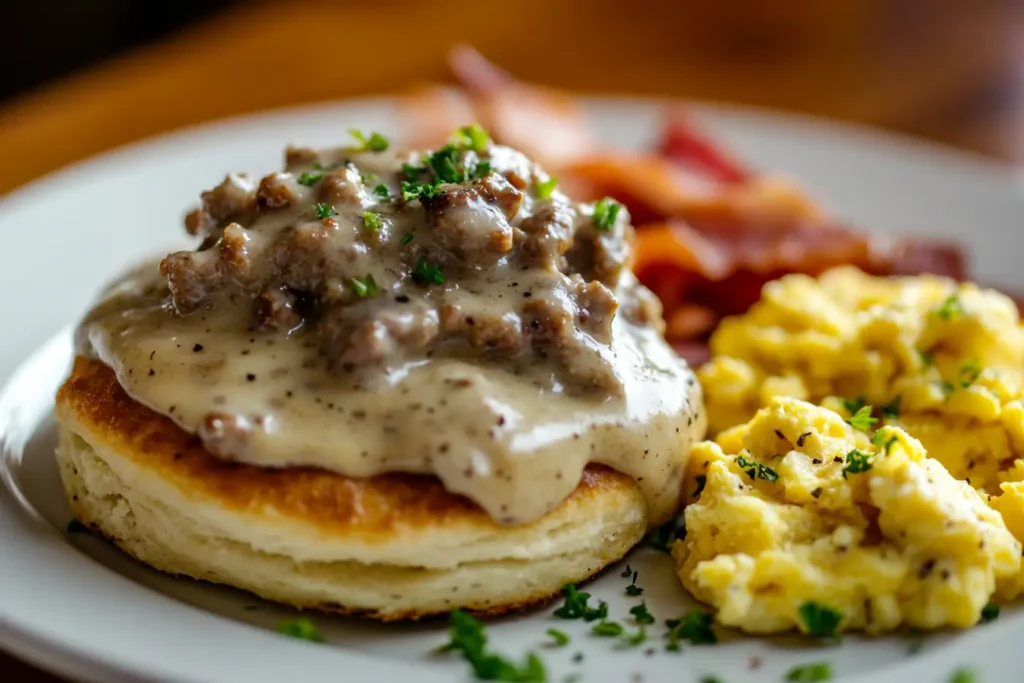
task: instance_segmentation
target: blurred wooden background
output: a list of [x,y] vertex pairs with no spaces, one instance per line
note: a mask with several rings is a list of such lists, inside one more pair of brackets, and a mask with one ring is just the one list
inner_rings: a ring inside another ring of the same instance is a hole
[[[257,109],[398,90],[423,80],[446,80],[445,54],[454,43],[468,42],[522,78],[574,90],[669,95],[741,102],[852,120],[915,134],[1013,163],[1024,162],[1024,2],[1017,0],[681,0],[519,0],[503,3],[457,0],[348,0],[243,2],[160,41],[83,70],[0,105],[0,194],[72,161],[168,129]],[[55,680],[0,655],[0,679],[23,681]],[[10,68],[28,64],[34,55],[27,49]]]
[[87,69],[0,106],[0,193],[71,161],[156,132],[255,109],[394,90],[422,80],[447,78],[444,57],[451,44],[466,41],[525,79],[578,90],[674,95],[743,102],[854,120],[920,135],[1010,161],[1024,161],[1024,3],[1019,0],[729,0],[721,1],[521,0],[511,3],[400,0],[294,1],[243,2],[169,38]]

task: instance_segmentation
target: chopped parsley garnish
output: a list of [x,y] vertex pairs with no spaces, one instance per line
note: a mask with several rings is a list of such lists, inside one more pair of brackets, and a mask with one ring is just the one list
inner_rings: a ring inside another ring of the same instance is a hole
[[633,575],[633,571],[628,563],[624,570],[619,575],[624,578],[628,578]]
[[417,179],[421,174],[426,172],[427,168],[424,166],[416,166],[404,161],[402,165],[403,174],[410,179]]
[[359,174],[361,182],[366,185],[368,185],[376,179],[376,175],[371,173],[365,172],[360,172]]
[[938,380],[933,383],[945,394],[950,394],[954,391],[955,387],[951,382],[944,380]]
[[499,655],[487,652],[487,638],[483,624],[465,612],[457,609],[452,612],[450,619],[449,643],[441,648],[440,652],[459,652],[471,666],[476,677],[481,680],[506,681],[513,681],[525,683],[546,683],[547,675],[543,663],[535,653],[529,653],[524,664],[519,666]]
[[686,535],[685,522],[684,518],[680,516],[654,529],[649,536],[649,541],[652,547],[663,552],[670,552],[676,540],[684,539]]
[[931,353],[924,351],[920,349],[916,349],[919,357],[921,361],[925,367],[931,367],[934,363],[934,359]]
[[413,240],[415,232],[413,229],[404,234],[401,240],[401,245],[408,245]]
[[548,180],[540,182],[536,184],[536,194],[538,199],[545,200],[551,198],[552,195],[557,186],[557,180],[551,176]]
[[443,271],[440,267],[429,264],[425,257],[421,255],[418,260],[412,274],[412,279],[418,284],[425,286],[432,285],[443,285],[445,282],[445,277]]
[[997,620],[1000,614],[1000,608],[998,605],[990,603],[983,608],[981,612],[981,620],[983,623],[987,623]]
[[637,624],[653,624],[655,619],[648,609],[645,602],[643,602],[633,607],[629,611],[634,618]]
[[973,669],[962,667],[953,672],[949,679],[949,683],[974,683],[978,680],[976,673]]
[[552,639],[552,643],[554,646],[561,647],[570,643],[570,637],[564,632],[550,627],[546,632]]
[[859,409],[856,413],[851,416],[847,422],[856,429],[865,432],[872,428],[873,425],[880,420],[872,416],[872,407],[865,405]]
[[474,165],[470,173],[471,179],[476,180],[481,179],[489,174],[492,169],[491,163],[487,161],[482,161]]
[[976,359],[972,359],[962,366],[959,373],[959,384],[961,388],[967,388],[977,380],[982,372],[982,368],[980,360]]
[[592,633],[595,635],[605,637],[617,637],[623,633],[623,626],[617,622],[604,620],[602,620],[592,626]]
[[311,187],[320,181],[324,175],[322,172],[302,172],[297,179],[298,184],[308,187]]
[[813,601],[809,601],[800,606],[798,612],[808,635],[822,637],[838,638],[837,630],[843,618],[843,613]]
[[938,317],[944,320],[950,320],[963,314],[963,307],[959,297],[955,295],[951,295],[942,302],[935,310]]
[[901,395],[897,395],[894,399],[885,405],[881,406],[880,411],[883,417],[887,419],[898,419],[900,414]]
[[315,206],[315,212],[318,219],[325,219],[338,215],[334,208],[330,204],[324,203],[317,203]]
[[832,672],[830,664],[823,662],[819,662],[796,666],[789,671],[785,680],[803,683],[810,683],[822,681],[828,681],[832,679]]
[[748,459],[742,455],[737,455],[736,460],[737,465],[744,470],[751,480],[760,479],[768,481],[778,481],[778,475],[776,471],[760,463]]
[[381,228],[383,223],[381,215],[367,211],[363,213],[363,222],[365,227],[370,230],[376,231]]
[[[880,448],[886,453],[890,451],[892,444],[897,441],[897,437],[881,430],[879,430],[872,436],[872,444]],[[846,459],[849,461],[849,454]]]
[[325,642],[318,629],[310,619],[303,617],[279,623],[276,627],[276,631],[280,634],[299,639],[314,642]]
[[643,588],[639,587],[634,582],[626,587],[625,591],[626,595],[631,596],[640,596],[643,592]]
[[386,199],[390,198],[390,192],[386,185],[382,184],[377,184],[373,191],[375,195],[382,199]]
[[923,648],[925,643],[922,632],[916,629],[912,629],[907,634],[909,638],[907,649],[907,654],[918,654]]
[[695,480],[697,484],[697,488],[693,492],[692,496],[695,497],[699,496],[705,488],[707,479],[706,475],[700,474],[695,476]]
[[646,627],[640,624],[637,631],[631,634],[627,633],[624,634],[622,641],[627,647],[634,647],[641,644],[647,640]]
[[465,169],[459,170],[456,159],[458,155],[458,151],[454,145],[449,144],[434,152],[428,159],[428,163],[433,170],[438,183],[459,183],[469,179]]
[[387,150],[390,145],[389,140],[384,136],[377,132],[372,132],[368,139],[360,130],[350,128],[349,133],[360,145],[359,151],[365,151],[382,152]]
[[490,142],[490,137],[486,130],[476,124],[472,124],[460,128],[455,132],[454,136],[463,149],[470,149],[477,152],[484,151]]
[[411,201],[423,197],[428,199],[437,196],[440,191],[438,185],[408,181],[403,181],[401,185],[402,193],[402,199],[405,201]]
[[586,621],[592,621],[606,618],[608,613],[608,605],[603,601],[598,601],[598,608],[592,608],[588,604],[590,593],[577,591],[575,584],[568,584],[563,588],[564,604],[553,612],[554,616],[565,619],[582,619]]
[[604,197],[595,203],[593,215],[593,221],[596,227],[603,230],[608,230],[612,228],[622,207],[619,203],[608,197]]
[[668,641],[666,648],[670,651],[680,651],[679,640],[689,640],[693,645],[712,644],[717,643],[717,637],[712,628],[713,619],[711,614],[698,610],[692,610],[683,617],[678,619],[671,619],[666,621],[666,625],[670,630],[665,634]]
[[866,405],[865,399],[861,396],[854,399],[849,399],[841,398],[840,401],[843,408],[846,412],[852,415],[856,414],[858,411]]
[[374,296],[380,292],[372,274],[367,274],[363,279],[351,278],[350,283],[357,296],[364,298]]
[[66,533],[70,534],[83,533],[89,533],[90,529],[76,518],[72,518],[67,524],[66,529]]
[[846,464],[843,469],[843,477],[846,478],[848,474],[857,474],[865,472],[872,468],[871,460],[871,456],[854,448],[845,455]]
[[723,683],[721,679],[716,676],[710,675],[706,675],[701,677],[699,683]]

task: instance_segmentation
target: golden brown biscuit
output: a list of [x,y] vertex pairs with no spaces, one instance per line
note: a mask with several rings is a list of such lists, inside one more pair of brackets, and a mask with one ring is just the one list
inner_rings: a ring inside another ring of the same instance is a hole
[[434,477],[391,474],[361,480],[310,468],[269,469],[222,461],[209,454],[197,440],[168,419],[128,397],[107,365],[80,357],[57,399],[60,439],[57,456],[66,493],[77,517],[140,561],[163,571],[243,588],[264,598],[305,608],[366,615],[385,620],[416,618],[460,608],[494,615],[548,600],[567,583],[583,580],[620,558],[642,538],[648,523],[645,501],[632,478],[600,465],[588,466],[575,492],[548,515],[521,526],[501,526],[465,498],[447,492]]

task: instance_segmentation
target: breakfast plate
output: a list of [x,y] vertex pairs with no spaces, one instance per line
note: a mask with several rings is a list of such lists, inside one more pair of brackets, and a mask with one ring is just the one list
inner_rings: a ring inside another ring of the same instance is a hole
[[[400,128],[393,100],[377,99],[286,110],[215,123],[122,148],[55,173],[4,198],[0,206],[0,269],[11,292],[0,304],[5,332],[0,347],[0,457],[0,525],[4,547],[0,557],[0,641],[10,652],[69,677],[98,680],[239,681],[401,680],[434,681],[471,680],[464,661],[436,651],[447,642],[447,622],[381,624],[339,616],[311,615],[326,644],[304,642],[279,635],[274,628],[297,613],[232,589],[166,576],[132,561],[99,537],[75,531],[53,454],[56,443],[53,398],[73,359],[71,326],[110,277],[137,261],[184,245],[178,223],[201,189],[215,185],[227,169],[271,170],[279,165],[280,150],[288,143],[328,146],[350,128],[392,131]],[[1017,225],[1024,203],[1018,179],[995,164],[893,136],[820,121],[727,107],[696,105],[691,109],[701,125],[752,164],[790,174],[839,217],[884,236],[911,234],[961,241],[970,250],[974,275],[985,283],[1020,291],[1024,286],[1019,264],[1024,238]],[[959,633],[942,632],[922,638],[913,634],[814,643],[795,637],[752,638],[724,630],[717,645],[683,645],[681,652],[667,651],[660,631],[634,645],[592,635],[588,623],[555,619],[552,605],[492,621],[487,630],[491,649],[519,662],[530,651],[544,660],[550,681],[782,681],[798,665],[827,662],[839,681],[947,681],[959,671],[973,671],[978,683],[1016,680],[1014,644],[1024,637],[1024,612],[1008,606],[998,621]],[[610,614],[624,616],[641,600],[625,591],[632,582],[643,588],[642,599],[660,623],[696,606],[677,583],[671,557],[646,543],[586,585],[586,590],[608,603]],[[584,110],[602,143],[627,150],[646,145],[664,104],[656,100],[584,99]],[[558,647],[547,630],[564,631],[572,642]]]

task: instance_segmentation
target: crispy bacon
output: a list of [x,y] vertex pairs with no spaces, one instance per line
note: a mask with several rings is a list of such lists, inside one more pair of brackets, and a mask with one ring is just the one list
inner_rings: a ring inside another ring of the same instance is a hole
[[662,134],[651,152],[630,153],[597,148],[574,100],[564,93],[520,81],[469,47],[458,47],[450,55],[450,66],[462,89],[422,88],[409,97],[408,133],[416,146],[442,143],[453,128],[473,121],[482,124],[496,140],[532,155],[558,177],[561,190],[581,200],[611,196],[627,206],[637,230],[633,267],[641,280],[660,298],[664,308],[667,337],[691,363],[706,359],[705,340],[723,316],[744,312],[757,299],[765,282],[795,271],[815,275],[836,265],[851,264],[878,275],[930,272],[961,279],[967,276],[963,250],[956,244],[919,239],[897,241],[886,247],[829,217],[796,183],[780,177],[756,172],[706,136],[678,106],[667,110]]

